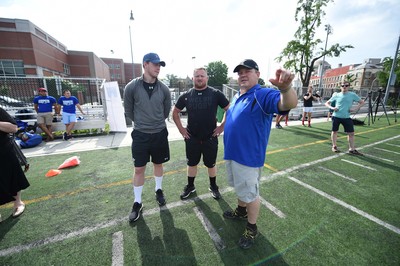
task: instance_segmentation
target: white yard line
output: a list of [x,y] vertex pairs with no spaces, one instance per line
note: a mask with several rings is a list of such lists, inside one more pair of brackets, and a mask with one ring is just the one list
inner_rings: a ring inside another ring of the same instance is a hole
[[400,145],[390,143],[386,143],[386,145],[388,145],[398,147],[400,148]]
[[122,231],[117,231],[119,232],[114,233],[112,237],[112,266],[123,266],[124,264],[124,258],[123,239],[123,235]]
[[265,199],[260,196],[260,200],[261,204],[265,206],[265,207],[271,211],[276,215],[281,218],[285,218],[287,216],[284,213],[270,203],[265,200]]
[[350,210],[374,222],[385,227],[386,228],[398,234],[400,234],[400,228],[398,228],[379,219],[355,207],[324,192],[305,183],[293,177],[289,176],[288,178],[293,181],[302,186],[309,189],[314,192]]
[[389,153],[393,153],[399,155],[400,155],[400,152],[397,152],[385,149],[374,147],[374,149],[387,152]]
[[376,171],[376,169],[365,165],[353,162],[345,159],[341,159],[341,161],[343,161],[353,165],[361,167],[367,169],[374,171]]
[[341,177],[345,179],[353,182],[357,182],[358,181],[354,179],[346,176],[342,174],[329,169],[321,166],[317,167],[325,171],[327,171],[337,176]]
[[203,212],[199,207],[194,207],[193,209],[196,214],[196,215],[202,224],[204,228],[208,233],[214,244],[218,251],[219,250],[223,250],[226,246],[224,242],[221,238],[218,233],[215,229],[211,223],[207,218]]
[[379,157],[368,154],[364,154],[365,156],[370,157],[372,158],[381,160],[386,161],[391,163],[395,163],[393,162],[395,161],[384,158]]

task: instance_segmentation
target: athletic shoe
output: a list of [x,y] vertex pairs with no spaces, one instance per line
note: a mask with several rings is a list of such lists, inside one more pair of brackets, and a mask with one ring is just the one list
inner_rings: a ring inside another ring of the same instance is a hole
[[67,140],[68,134],[67,136],[67,132],[64,132],[63,135],[63,140]]
[[223,213],[223,217],[229,219],[242,220],[246,220],[248,216],[247,213],[243,215],[244,214],[239,214],[238,210],[236,209],[234,210],[230,210],[226,211]]
[[276,124],[275,128],[276,127],[278,129],[282,129],[282,126],[280,124]]
[[129,216],[129,221],[130,223],[134,222],[139,219],[140,215],[141,212],[143,208],[143,204],[142,203],[134,202],[132,209],[132,211],[130,215]]
[[182,200],[187,198],[191,195],[190,194],[196,191],[195,186],[192,186],[186,185],[184,188],[183,192],[181,193],[180,197]]
[[219,200],[221,198],[221,194],[220,194],[218,186],[217,186],[214,188],[210,186],[209,188],[209,192],[210,191],[212,196],[214,199]]
[[253,230],[247,227],[246,227],[244,232],[242,236],[239,241],[239,246],[244,249],[248,249],[254,244],[255,240],[255,239],[258,235],[258,230]]
[[309,123],[308,127],[311,128],[311,125]]
[[338,150],[337,146],[333,146],[332,148],[332,152],[338,153],[341,151],[339,150]]
[[162,206],[166,204],[166,201],[162,190],[160,189],[159,189],[155,192],[156,198],[156,200],[160,207],[161,206]]
[[349,154],[354,155],[363,156],[363,154],[356,150],[349,150]]

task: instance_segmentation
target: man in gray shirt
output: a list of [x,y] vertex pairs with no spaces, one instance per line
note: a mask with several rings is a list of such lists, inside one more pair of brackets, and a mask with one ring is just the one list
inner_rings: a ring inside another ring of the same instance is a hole
[[161,66],[165,67],[165,62],[160,60],[159,56],[154,53],[149,53],[144,56],[143,61],[143,66],[144,72],[143,76],[135,79],[126,85],[124,92],[124,102],[125,114],[133,121],[132,142],[132,156],[135,168],[133,176],[133,182],[134,202],[131,213],[129,216],[129,222],[134,222],[139,219],[143,206],[141,198],[144,182],[146,166],[150,159],[153,164],[153,168],[155,180],[155,189],[156,199],[159,205],[163,206],[166,202],[162,188],[163,172],[163,163],[169,161],[170,157],[168,138],[168,132],[165,120],[169,114],[171,106],[171,95],[168,87],[157,78],[159,74]]

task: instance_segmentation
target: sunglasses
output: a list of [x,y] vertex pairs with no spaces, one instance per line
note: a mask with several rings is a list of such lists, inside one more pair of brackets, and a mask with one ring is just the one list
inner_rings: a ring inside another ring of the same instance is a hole
[[343,85],[340,86],[342,87],[349,87],[349,85],[347,84]]

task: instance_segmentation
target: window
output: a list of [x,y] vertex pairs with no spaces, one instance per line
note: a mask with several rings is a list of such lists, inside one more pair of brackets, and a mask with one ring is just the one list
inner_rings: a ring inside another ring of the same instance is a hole
[[64,74],[70,75],[70,66],[66,64],[63,64]]
[[0,60],[0,76],[19,77],[25,77],[24,66],[23,61],[17,60]]

